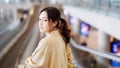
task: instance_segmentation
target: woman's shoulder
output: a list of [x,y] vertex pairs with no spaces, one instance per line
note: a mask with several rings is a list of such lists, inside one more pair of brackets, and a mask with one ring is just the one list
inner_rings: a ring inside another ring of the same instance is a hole
[[55,43],[57,39],[58,38],[52,37],[48,37],[44,39],[44,42],[50,44]]
[[43,43],[49,45],[50,46],[54,46],[58,44],[59,42],[63,42],[59,40],[61,39],[58,37],[50,36],[52,37],[47,37],[42,40]]
[[39,43],[40,45],[43,44],[49,44],[54,43],[52,42],[56,40],[55,39],[50,37],[45,38],[41,39]]

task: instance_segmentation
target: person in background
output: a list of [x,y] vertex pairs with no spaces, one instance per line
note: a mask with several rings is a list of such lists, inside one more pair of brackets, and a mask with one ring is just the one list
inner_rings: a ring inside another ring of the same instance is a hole
[[68,25],[66,21],[62,18],[61,19],[61,14],[59,10],[57,8],[53,7],[47,7],[43,9],[40,12],[38,22],[39,20],[39,26],[40,32],[44,32],[46,35],[39,43],[37,47],[31,56],[28,57],[25,61],[25,68],[72,68],[72,60],[71,51],[69,47],[68,46],[68,45],[70,41],[71,36],[70,35],[70,30],[68,29]]

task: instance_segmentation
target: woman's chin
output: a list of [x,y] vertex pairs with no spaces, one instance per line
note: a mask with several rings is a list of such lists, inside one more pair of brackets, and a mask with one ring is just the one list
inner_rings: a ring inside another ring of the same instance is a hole
[[45,31],[41,30],[39,31],[43,33]]

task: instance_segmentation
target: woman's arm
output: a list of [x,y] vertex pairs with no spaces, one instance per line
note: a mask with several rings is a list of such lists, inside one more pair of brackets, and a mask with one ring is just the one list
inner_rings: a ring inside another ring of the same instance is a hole
[[37,48],[35,50],[32,55],[25,60],[25,68],[43,68],[46,63],[48,63],[45,61],[49,59],[46,58],[48,58],[50,51],[51,50],[47,47],[47,43],[43,41],[41,41]]

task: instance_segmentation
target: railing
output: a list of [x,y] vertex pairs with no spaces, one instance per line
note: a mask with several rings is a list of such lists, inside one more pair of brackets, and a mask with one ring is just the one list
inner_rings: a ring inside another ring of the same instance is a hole
[[20,3],[18,4],[28,3],[32,1],[30,0],[0,0],[0,3],[3,4],[9,4],[7,3],[11,4],[9,3],[13,4],[17,4]]
[[67,5],[74,6],[85,9],[92,10],[98,13],[102,13],[106,15],[113,16],[119,18],[120,18],[120,0],[73,0],[75,1],[71,0],[66,0],[62,2],[63,5]]
[[76,42],[72,39],[71,38],[71,43],[75,48],[85,51],[89,52],[89,53],[97,55],[108,59],[113,60],[120,62],[120,57],[117,56],[111,53],[103,52],[98,51],[84,46],[81,46],[75,43]]

